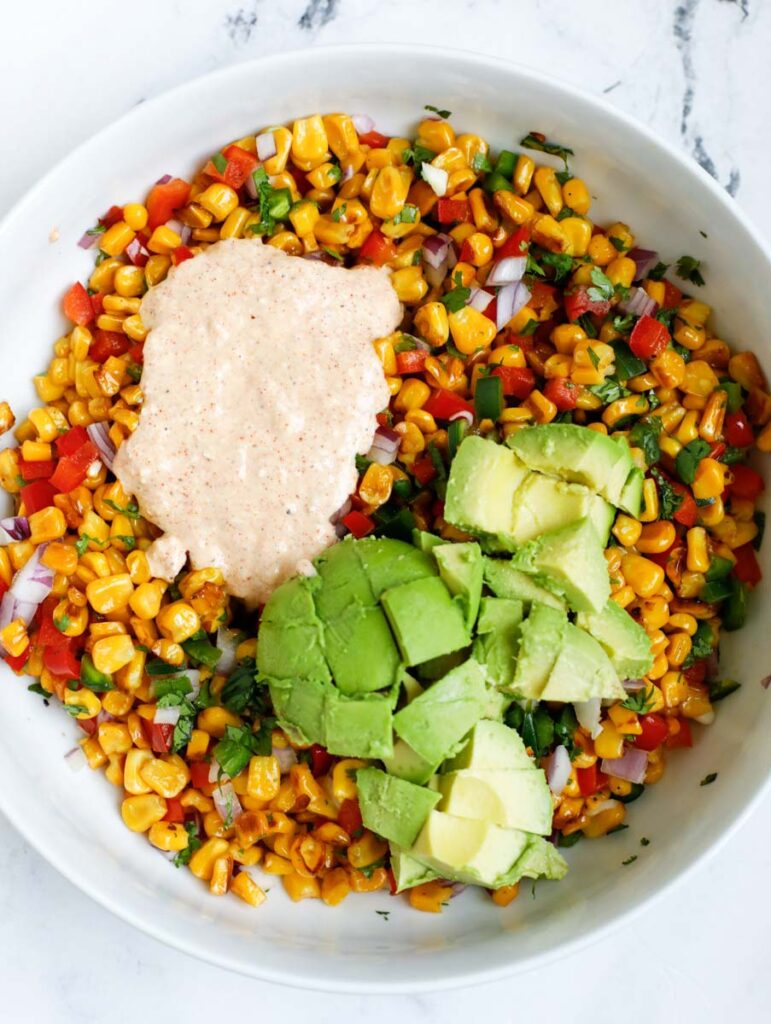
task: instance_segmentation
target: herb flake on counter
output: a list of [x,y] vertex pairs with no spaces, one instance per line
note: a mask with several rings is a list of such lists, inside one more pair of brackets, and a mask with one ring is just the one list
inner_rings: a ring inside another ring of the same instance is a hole
[[699,785],[703,787],[712,784],[718,777],[718,772],[713,772],[706,775],[701,781]]
[[627,866],[635,862],[639,857],[635,854],[634,854],[622,861],[622,866]]
[[526,148],[559,157],[564,161],[566,170],[568,169],[568,158],[574,155],[572,148],[547,140],[546,136],[539,132],[531,131],[525,137],[520,140],[520,145]]
[[683,255],[676,261],[676,273],[681,279],[686,280],[700,287],[704,285],[705,281],[700,271],[701,261],[689,255]]
[[640,840],[640,845],[644,847],[646,847],[650,845],[650,840],[646,837],[642,837]]

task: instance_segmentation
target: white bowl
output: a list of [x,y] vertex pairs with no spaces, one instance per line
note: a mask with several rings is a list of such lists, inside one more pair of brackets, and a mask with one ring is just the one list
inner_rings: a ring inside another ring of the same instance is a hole
[[[214,963],[264,979],[298,986],[349,991],[404,991],[490,980],[543,962],[598,937],[662,892],[730,833],[760,795],[771,766],[769,699],[757,683],[769,670],[765,626],[771,610],[771,587],[765,585],[751,600],[748,625],[725,641],[724,670],[746,685],[721,706],[715,726],[700,731],[694,750],[672,755],[664,780],[628,811],[629,830],[599,842],[586,841],[567,853],[572,868],[564,883],[540,883],[533,899],[528,886],[507,910],[496,909],[482,892],[467,891],[439,916],[421,914],[385,893],[350,898],[336,910],[316,903],[290,904],[275,878],[267,904],[255,911],[235,898],[215,899],[189,872],[176,870],[145,841],[124,828],[118,812],[118,794],[98,772],[70,773],[61,757],[81,734],[58,708],[46,709],[4,665],[0,674],[0,806],[26,838],[72,882],[118,915],[165,942]],[[576,149],[574,165],[596,198],[591,215],[603,223],[620,218],[631,225],[641,243],[672,259],[686,252],[704,260],[708,284],[702,293],[718,310],[717,324],[730,344],[754,349],[769,366],[767,302],[771,271],[769,255],[731,198],[697,166],[609,105],[527,69],[468,54],[405,46],[349,46],[289,53],[242,65],[199,79],[141,106],[71,154],[23,199],[0,227],[3,395],[21,412],[36,404],[29,378],[47,365],[53,340],[65,329],[58,301],[68,283],[86,277],[94,257],[76,248],[77,239],[111,203],[138,200],[161,173],[189,173],[225,141],[298,115],[333,110],[371,113],[382,131],[411,133],[427,102],[450,108],[457,128],[480,133],[496,148],[511,147],[531,128]],[[698,782],[710,771],[719,771],[719,784],[701,789]],[[635,852],[639,859],[625,868],[621,862]],[[762,559],[769,574],[768,542]]]

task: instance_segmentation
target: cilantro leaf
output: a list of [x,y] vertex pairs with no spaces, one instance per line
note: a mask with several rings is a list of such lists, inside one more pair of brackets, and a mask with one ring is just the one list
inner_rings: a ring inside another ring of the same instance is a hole
[[603,383],[596,385],[590,385],[588,389],[605,404],[609,404],[618,399],[629,395],[632,393],[613,377],[609,377]]
[[332,211],[331,215],[331,219],[336,223],[341,221],[341,218],[345,216],[347,208],[347,203],[343,203],[341,206]]
[[671,520],[682,504],[682,496],[676,492],[672,485],[660,471],[654,468],[651,473],[657,484],[659,493],[660,518],[664,519]]
[[647,277],[651,280],[658,281],[662,280],[670,265],[659,261],[648,273]]
[[570,274],[573,268],[573,257],[565,254],[553,253],[546,251],[540,257],[541,263],[554,269],[554,282],[558,283]]
[[700,271],[701,261],[691,256],[683,255],[676,261],[676,272],[679,277],[692,283],[700,287],[704,285],[705,281]]
[[140,515],[138,505],[134,502],[130,502],[124,507],[119,505],[111,499],[104,499],[104,503],[118,513],[123,515],[132,520],[140,519]]
[[405,203],[401,210],[392,218],[391,223],[396,225],[404,223],[412,224],[417,221],[419,214],[418,207],[408,203]]
[[621,253],[625,252],[629,249],[622,240],[617,237],[613,236],[608,236],[609,240],[617,251]]
[[658,440],[662,429],[662,420],[658,417],[651,417],[647,419],[639,420],[631,429],[629,435],[630,445],[641,449],[649,466],[655,463],[659,460],[661,452]]
[[595,302],[609,301],[614,298],[615,293],[615,289],[613,284],[604,272],[598,267],[593,267],[591,273],[592,287],[588,288],[587,294],[590,299]]
[[450,117],[452,113],[451,111],[445,109],[441,109],[431,104],[427,104],[423,106],[425,110],[435,113],[442,119],[446,119]]
[[195,821],[191,820],[183,823],[188,835],[188,846],[179,851],[173,859],[173,863],[175,867],[187,866],[194,852],[202,845],[202,841],[198,835],[198,830]]
[[652,688],[647,686],[634,693],[632,693],[622,702],[622,706],[639,714],[644,715],[648,713],[654,705],[655,701],[655,696]]
[[708,455],[711,449],[708,442],[698,438],[685,445],[678,453],[675,460],[676,472],[681,480],[689,486],[693,484],[699,461]]
[[397,354],[400,353],[416,350],[418,346],[415,339],[411,336],[406,334],[402,334],[401,339],[394,346],[394,350]]
[[633,314],[627,314],[625,315],[617,315],[613,318],[612,325],[615,331],[616,331],[620,334],[629,334],[635,322],[635,318]]
[[444,304],[448,312],[457,312],[467,304],[471,294],[470,288],[462,285],[462,276],[458,271],[453,278],[455,287],[444,295],[440,297],[440,301]]
[[712,784],[716,780],[718,776],[718,772],[710,772],[706,777],[700,781],[700,786],[706,786]]
[[556,156],[560,158],[564,161],[566,169],[568,168],[568,157],[574,155],[574,151],[570,148],[557,143],[548,141],[542,133],[530,131],[525,137],[520,140],[520,145],[526,148]]
[[437,154],[421,144],[415,143],[413,147],[407,149],[402,152],[402,159],[405,164],[413,163],[416,169],[419,170],[421,164],[425,162],[429,163],[435,158]]
[[713,636],[712,629],[706,621],[700,620],[693,636],[691,649],[683,665],[684,668],[689,668],[694,662],[708,657],[712,654],[713,648]]

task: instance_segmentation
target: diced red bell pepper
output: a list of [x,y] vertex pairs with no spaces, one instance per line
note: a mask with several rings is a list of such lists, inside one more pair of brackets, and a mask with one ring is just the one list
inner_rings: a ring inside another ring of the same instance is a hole
[[482,311],[483,315],[497,325],[497,295]]
[[431,514],[436,518],[442,517],[444,514],[445,502],[438,498],[432,502],[431,507]]
[[53,648],[73,646],[70,641],[74,639],[66,636],[54,625],[53,614],[59,600],[56,596],[48,596],[41,605],[38,612],[39,628],[37,643],[46,648]]
[[690,723],[687,718],[679,718],[678,720],[680,727],[678,731],[668,735],[665,744],[668,749],[685,748],[690,748],[694,745]]
[[721,442],[713,442],[710,447],[709,457],[719,461],[726,452],[726,445]]
[[374,229],[367,237],[361,247],[359,254],[359,261],[371,262],[378,266],[383,265],[395,258],[397,250],[394,242],[387,238],[378,230]]
[[313,744],[310,749],[311,765],[311,773],[316,777],[326,774],[333,762],[333,758],[324,747],[318,744]]
[[86,441],[73,455],[61,458],[50,481],[52,486],[62,493],[67,493],[82,484],[86,477],[89,468],[99,456],[99,451],[92,441]]
[[[156,753],[165,753],[170,752],[174,728],[170,723],[158,724],[154,722],[146,723],[146,729],[152,750]],[[207,779],[208,777],[208,765],[207,767]]]
[[690,490],[685,488],[677,492],[681,494],[681,503],[677,510],[673,515],[673,519],[680,524],[690,528],[695,525],[698,517],[698,507],[694,498]]
[[98,729],[98,722],[96,717],[88,719],[76,719],[77,725],[85,732],[87,736],[94,736]]
[[657,749],[667,738],[669,734],[666,719],[655,713],[640,716],[638,721],[642,729],[641,733],[637,735],[635,745],[638,749],[648,752]]
[[580,388],[567,378],[555,377],[548,380],[544,389],[544,396],[555,404],[560,412],[569,411],[576,408]]
[[372,149],[385,148],[390,138],[374,130],[358,135],[360,144],[368,146]]
[[111,356],[122,356],[131,346],[131,340],[124,333],[96,329],[88,353],[89,359],[102,364]]
[[353,510],[341,519],[342,523],[356,539],[360,539],[371,533],[375,527],[374,521],[368,516],[358,510]]
[[58,490],[47,480],[38,480],[21,488],[20,496],[28,516],[43,509],[54,505],[53,499]]
[[413,475],[421,487],[425,487],[436,478],[437,472],[430,455],[425,454],[419,457],[413,464],[411,468]]
[[104,293],[98,292],[89,296],[92,308],[94,319],[103,313]]
[[465,240],[462,244],[459,256],[460,261],[469,263],[473,262],[474,255],[473,250],[468,240]]
[[84,427],[78,426],[72,428],[57,438],[55,443],[58,456],[71,456],[81,447],[90,440],[88,434]]
[[210,763],[205,761],[190,762],[188,766],[190,771],[191,781],[192,786],[197,789],[201,789],[209,784]]
[[166,797],[166,804],[167,810],[162,820],[171,823],[184,823],[185,819],[185,811],[178,797]]
[[557,290],[555,286],[540,281],[533,284],[531,291],[531,297],[527,304],[532,309],[537,313],[540,320],[543,321],[550,319],[557,309],[559,304],[558,299]]
[[515,231],[494,253],[495,260],[511,257],[520,257],[527,254],[530,242],[530,229],[526,226],[522,226]]
[[453,392],[447,389],[439,388],[432,393],[422,407],[436,419],[443,420],[448,420],[462,413],[469,413],[473,416],[474,410],[471,404]]
[[355,837],[361,833],[363,825],[359,803],[357,799],[353,798],[351,799],[346,799],[342,802],[338,812],[338,823],[351,837]]
[[630,336],[629,346],[634,355],[641,359],[649,360],[661,354],[671,341],[671,335],[665,324],[650,315],[644,315],[636,322]]
[[436,208],[436,219],[442,224],[449,224],[459,222],[467,222],[471,219],[469,203],[464,199],[448,199],[440,198],[437,203]]
[[762,578],[762,572],[754,548],[749,543],[732,550],[736,560],[733,571],[738,580],[751,588],[756,586]]
[[106,228],[110,228],[115,224],[123,220],[124,218],[123,208],[113,204],[104,215],[99,218],[99,223]]
[[427,351],[420,349],[409,351],[396,353],[397,369],[398,374],[410,374],[419,373],[423,371],[426,359],[429,354]]
[[690,667],[682,671],[686,681],[689,686],[698,686],[705,682],[707,671],[707,660],[703,658],[695,661]]
[[167,183],[154,185],[147,197],[146,206],[148,213],[148,227],[150,231],[167,222],[172,216],[175,211],[187,203],[190,193],[191,187],[189,183],[179,178],[173,178]]
[[755,501],[764,490],[765,484],[762,476],[750,467],[742,464],[736,464],[731,469],[733,480],[729,487],[730,494],[735,497],[746,500]]
[[21,673],[28,660],[29,654],[29,646],[19,655],[15,656],[8,654],[4,655],[3,659],[8,666],[16,673]]
[[143,361],[144,343],[137,343],[129,349],[128,353],[132,362],[138,365],[143,365]]
[[583,285],[579,285],[570,292],[566,293],[563,298],[566,315],[570,321],[575,321],[588,312],[603,316],[607,315],[610,309],[610,302],[606,300],[594,300],[590,298],[588,288]]
[[683,295],[682,291],[678,287],[667,280],[663,280],[664,292],[663,308],[667,309],[676,308],[681,302]]
[[726,414],[724,422],[724,435],[728,444],[734,447],[747,447],[754,443],[754,433],[744,409],[740,409],[736,412]]
[[492,375],[500,377],[503,383],[503,395],[515,397],[520,400],[525,400],[535,388],[536,378],[534,371],[527,367],[517,367],[497,365],[492,369]]
[[8,591],[9,587],[7,583],[2,579],[0,579],[0,599],[2,599],[3,595]]
[[219,181],[224,183],[236,190],[240,188],[258,165],[258,158],[253,154],[235,144],[231,144],[222,151],[222,155],[226,160],[226,166],[222,172],[218,171],[214,164],[209,160],[204,169],[205,173]]
[[586,768],[577,768],[576,771],[577,782],[582,796],[586,797],[590,796],[605,786],[608,780],[608,776],[601,772],[598,761],[591,766]]
[[59,643],[55,646],[44,646],[43,651],[43,662],[48,671],[57,676],[64,677],[68,680],[77,680],[80,676],[80,664],[75,655],[76,646],[74,642],[76,638],[65,638],[65,643]]
[[194,253],[185,245],[180,245],[171,252],[171,259],[174,266],[178,266],[183,262],[194,257]]
[[56,462],[52,460],[26,461],[20,455],[18,460],[19,474],[24,481],[31,481],[43,479],[50,479],[54,472],[56,467]]
[[86,289],[80,282],[75,282],[64,296],[62,307],[65,316],[76,325],[85,326],[93,320],[94,312],[90,297]]

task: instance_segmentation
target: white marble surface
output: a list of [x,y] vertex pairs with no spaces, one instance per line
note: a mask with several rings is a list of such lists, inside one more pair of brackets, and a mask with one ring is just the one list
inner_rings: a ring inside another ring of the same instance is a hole
[[[4,4],[0,42],[0,122],[3,132],[0,215],[66,151],[137,103],[187,79],[230,63],[290,48],[359,41],[414,41],[479,50],[536,67],[609,98],[694,156],[726,186],[771,239],[771,206],[767,199],[771,78],[767,56],[771,27],[771,5],[757,0],[648,0],[637,4],[608,0],[340,0],[120,0],[38,0],[34,5]],[[346,997],[286,990],[238,977],[187,958],[130,929],[72,888],[0,818],[0,1018],[10,1024],[242,1019],[335,1021],[365,1017],[373,1024],[394,1019],[443,1023],[483,1017],[496,1022],[557,1014],[603,1022],[767,1020],[771,983],[768,968],[768,887],[771,800],[768,796],[737,836],[662,903],[620,934],[552,967],[485,988],[410,997]]]

